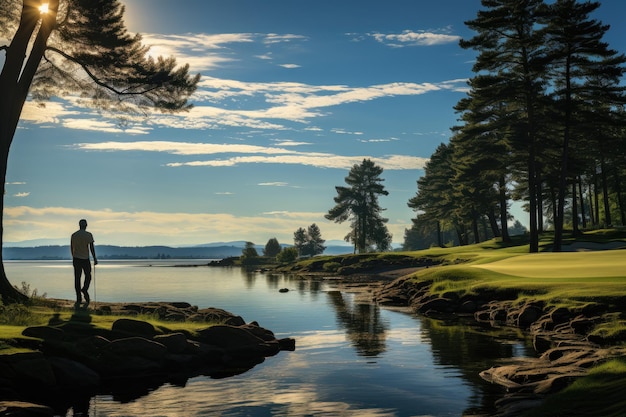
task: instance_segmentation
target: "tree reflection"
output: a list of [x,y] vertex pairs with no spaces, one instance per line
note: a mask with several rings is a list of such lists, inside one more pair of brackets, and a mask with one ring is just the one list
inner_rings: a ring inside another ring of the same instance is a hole
[[[473,391],[471,407],[463,415],[470,415],[477,411],[493,410],[495,401],[502,397],[502,387],[495,385],[489,384],[480,377],[480,372],[491,367],[497,361],[503,358],[510,358],[521,355],[528,356],[533,356],[532,345],[526,344],[520,331],[516,329],[506,328],[496,330],[492,328],[483,329],[469,322],[457,321],[450,323],[442,321],[420,317],[421,327],[423,334],[430,342],[434,361],[437,365],[454,367],[469,384]],[[518,346],[523,351],[519,352]]]
[[385,335],[387,327],[382,321],[379,307],[372,304],[347,303],[341,291],[329,291],[328,296],[337,316],[338,327],[344,328],[348,339],[356,349],[360,356],[374,357],[379,355],[386,350]]

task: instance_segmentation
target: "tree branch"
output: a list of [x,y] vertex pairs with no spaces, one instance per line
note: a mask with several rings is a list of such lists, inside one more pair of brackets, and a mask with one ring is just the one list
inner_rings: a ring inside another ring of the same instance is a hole
[[137,91],[119,90],[110,85],[105,82],[101,81],[96,75],[92,73],[87,65],[81,62],[72,56],[59,49],[55,47],[49,46],[47,49],[58,54],[80,66],[85,72],[90,79],[97,85],[106,89],[115,94],[120,96],[129,95],[135,96],[140,95],[144,96],[145,94],[158,89],[161,85],[155,85],[151,88],[147,88],[141,91]]

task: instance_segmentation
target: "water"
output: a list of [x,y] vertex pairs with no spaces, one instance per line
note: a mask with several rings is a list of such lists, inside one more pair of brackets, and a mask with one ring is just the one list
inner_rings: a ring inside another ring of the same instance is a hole
[[[450,324],[418,317],[405,311],[381,308],[368,302],[362,292],[341,290],[333,281],[301,279],[290,276],[245,272],[238,268],[176,267],[171,265],[199,264],[203,261],[105,261],[96,266],[95,291],[92,283],[91,296],[96,302],[185,301],[202,308],[217,307],[242,316],[247,322],[255,320],[275,333],[277,338],[290,337],[296,339],[296,351],[282,352],[240,375],[223,379],[215,379],[199,376],[182,381],[159,383],[139,394],[105,393],[92,398],[89,405],[89,416],[191,417],[196,416],[373,416],[378,417],[463,416],[492,410],[493,402],[503,393],[500,388],[486,383],[477,374],[502,359],[532,354],[527,341],[519,339],[516,332],[493,334],[470,325]],[[5,267],[11,282],[18,285],[23,281],[49,298],[74,299],[72,267],[68,261],[53,262],[6,262]],[[278,292],[282,288],[289,288],[289,293]],[[70,410],[65,415],[72,416],[74,411]]]

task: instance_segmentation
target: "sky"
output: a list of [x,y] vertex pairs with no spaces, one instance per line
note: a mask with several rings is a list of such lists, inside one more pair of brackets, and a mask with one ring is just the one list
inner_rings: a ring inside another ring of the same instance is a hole
[[[349,222],[338,224],[323,218],[334,205],[335,187],[344,185],[350,168],[368,158],[383,168],[382,178],[389,195],[378,198],[395,246],[400,246],[415,214],[406,204],[417,192],[416,182],[431,154],[440,143],[448,141],[458,116],[453,107],[465,94],[476,52],[460,49],[459,40],[474,36],[463,22],[473,19],[481,8],[480,0],[177,0],[123,0],[128,31],[142,34],[144,42],[151,46],[150,55],[176,56],[178,64],[189,64],[191,74],[202,74],[197,91],[190,99],[194,109],[176,115],[152,114],[146,119],[121,118],[79,105],[74,97],[56,98],[43,107],[27,101],[10,153],[4,216],[4,245],[67,244],[80,219],[86,217],[97,244],[130,246],[163,245],[175,246],[246,240],[263,246],[270,238],[292,245],[295,230],[316,223],[327,242],[341,241],[349,232]],[[593,17],[612,27],[604,38],[612,48],[626,53],[626,1],[604,0]],[[514,207],[515,218],[527,225],[527,214]]]

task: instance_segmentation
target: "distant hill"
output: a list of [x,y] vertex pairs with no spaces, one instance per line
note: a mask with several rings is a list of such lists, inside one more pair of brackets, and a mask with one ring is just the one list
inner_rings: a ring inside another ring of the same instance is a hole
[[[96,245],[98,259],[104,260],[109,259],[221,259],[236,256],[240,256],[245,245],[245,240],[235,242],[224,242],[183,247],[155,246],[145,246],[131,247],[108,245]],[[27,247],[8,245],[2,249],[3,259],[8,260],[71,260],[69,245],[46,245]],[[352,246],[329,246],[324,253],[330,255],[352,253]],[[256,245],[257,251],[261,256],[264,246]]]

